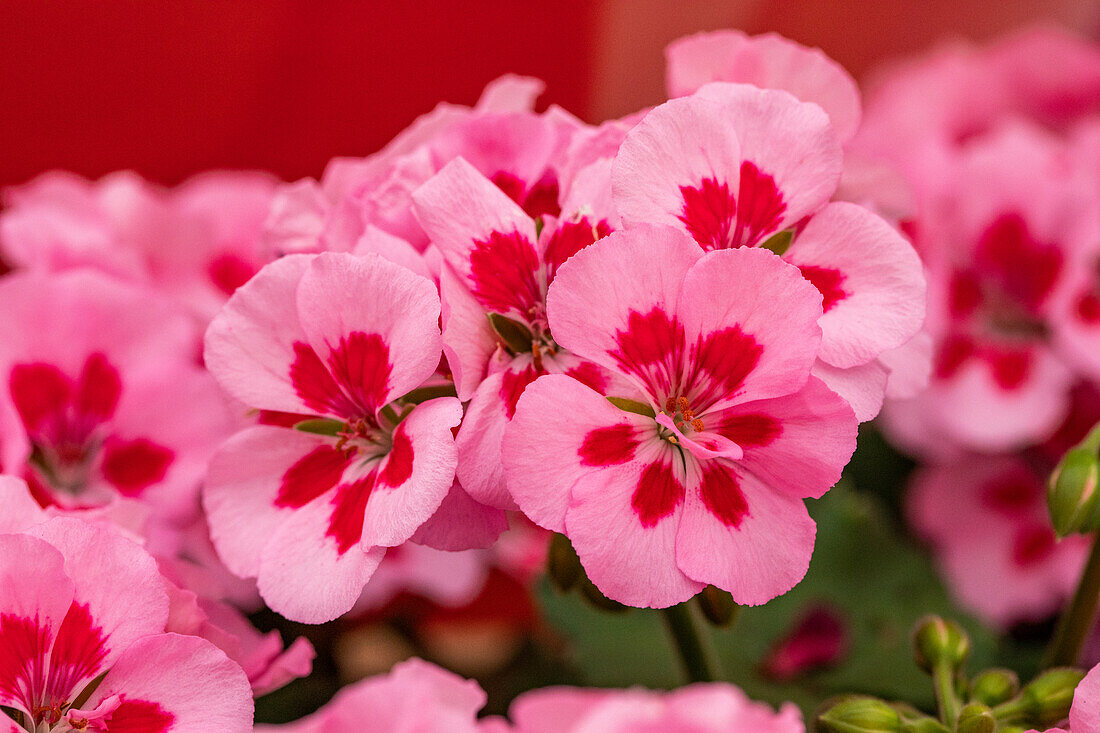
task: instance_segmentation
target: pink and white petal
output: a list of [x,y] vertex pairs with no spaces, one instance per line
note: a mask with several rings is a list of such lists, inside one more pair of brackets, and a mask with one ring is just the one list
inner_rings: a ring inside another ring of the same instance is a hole
[[486,377],[479,386],[468,406],[455,442],[458,453],[457,477],[471,497],[480,503],[503,509],[513,510],[517,508],[508,491],[502,462],[501,447],[506,426],[515,409],[515,405],[524,388],[539,375],[529,363],[526,368],[518,369],[509,363],[509,368]]
[[579,170],[565,192],[562,207],[562,218],[569,221],[573,217],[582,216],[597,222],[604,221],[611,230],[622,228],[622,221],[615,206],[611,186],[611,175],[613,158],[604,157],[598,159]]
[[625,136],[612,165],[611,176],[612,200],[623,220],[628,226],[640,223],[661,224],[685,230],[685,196],[681,188],[699,189],[703,181],[710,180],[720,187],[726,186],[725,194],[736,196],[740,180],[740,168],[743,152],[736,132],[717,103],[697,97],[688,97],[669,101],[655,108]]
[[841,369],[819,360],[814,365],[811,371],[812,376],[820,380],[832,391],[844,399],[851,407],[859,422],[866,422],[877,416],[882,408],[889,383],[889,374],[884,366],[877,360],[856,367]]
[[407,240],[389,233],[372,225],[367,225],[351,251],[355,255],[362,256],[373,253],[378,255],[389,261],[402,266],[423,277],[432,279],[432,275],[422,254],[415,249]]
[[[703,255],[694,241],[678,230],[661,226],[641,226],[613,233],[580,251],[561,266],[547,296],[548,318],[555,340],[571,352],[616,372],[630,374],[643,389],[654,380],[679,379],[680,359],[676,349],[682,349],[683,337],[677,309],[685,274]],[[653,331],[657,321],[666,328],[660,333]],[[631,341],[634,348],[624,348],[624,339]]]
[[[331,441],[314,434],[272,426],[257,426],[240,431],[221,446],[211,460],[204,487],[203,501],[209,522],[211,539],[225,565],[236,575],[253,578],[259,575],[263,549],[278,527],[289,518],[293,506],[330,491],[339,479],[339,474],[312,466],[310,471],[292,471],[296,465],[304,465],[308,457],[331,446]],[[281,501],[280,492],[289,494]]]
[[290,372],[297,359],[296,350],[308,344],[300,322],[296,302],[296,293],[301,279],[313,258],[309,255],[288,255],[268,264],[246,284],[238,288],[208,327],[205,338],[204,363],[224,390],[236,399],[254,408],[281,412],[314,413],[295,388]]
[[457,395],[464,402],[470,400],[483,379],[491,358],[498,348],[497,338],[490,324],[486,310],[478,303],[453,269],[444,264],[440,272],[440,287],[442,302],[442,338],[443,350],[455,384]]
[[361,542],[364,551],[374,546],[392,547],[407,541],[439,508],[454,482],[457,462],[457,451],[451,429],[458,426],[462,418],[462,406],[455,397],[441,397],[421,403],[403,420],[393,433],[393,447],[380,465],[373,489],[366,503]]
[[723,122],[730,127],[740,143],[740,159],[755,165],[758,170],[774,179],[785,205],[781,222],[793,224],[826,203],[838,186],[843,168],[843,155],[839,139],[826,112],[815,103],[800,101],[785,91],[759,89],[750,85],[715,82],[701,88],[695,96],[719,103]]
[[737,30],[719,30],[686,37],[675,41],[666,48],[666,85],[670,96],[677,97],[691,94],[709,82],[718,81],[751,84],[761,88],[787,91],[802,101],[816,103],[826,111],[841,141],[847,141],[857,130],[861,115],[861,101],[858,87],[848,71],[817,48],[808,48],[773,33],[769,33],[751,37]]
[[450,608],[465,606],[474,600],[485,584],[489,566],[489,558],[486,553],[471,551],[445,551],[412,543],[396,548],[390,548],[385,559],[366,587],[352,611],[352,615],[382,608],[400,593],[409,593]]
[[1073,704],[1070,711],[1069,722],[1073,731],[1093,731],[1100,730],[1100,665],[1096,665],[1078,685],[1074,693]]
[[485,505],[471,498],[456,478],[439,508],[411,537],[412,542],[439,550],[453,552],[491,547],[496,540],[508,527],[507,515],[503,510]]
[[892,227],[883,220],[860,206],[844,202],[836,202],[827,205],[810,218],[783,258],[799,268],[805,277],[819,289],[823,297],[821,359],[837,367],[846,368],[865,364],[885,350],[901,346],[916,334],[924,320],[925,300],[925,281],[921,262],[912,246]]
[[534,220],[501,190],[464,159],[456,158],[413,193],[416,215],[433,243],[481,304],[490,311],[528,317],[527,308],[541,300]]
[[637,693],[633,691],[618,693],[612,690],[558,686],[540,688],[524,692],[514,700],[509,709],[509,716],[514,722],[518,733],[574,733],[585,730],[579,727],[603,704],[618,697],[634,698]]
[[[654,424],[651,419],[618,409],[602,396],[573,378],[563,375],[544,375],[527,387],[518,403],[515,415],[506,428],[502,445],[502,455],[509,492],[525,515],[538,525],[556,532],[564,532],[571,487],[585,474],[630,460],[637,445],[636,434]],[[587,438],[598,430],[605,430],[605,450],[594,453],[584,447]]]
[[902,400],[914,397],[927,387],[931,376],[934,347],[931,334],[923,330],[902,346],[882,352],[876,361],[888,370],[889,374],[886,391],[887,398],[894,400]]
[[5,589],[0,598],[0,704],[29,712],[29,708],[38,702],[31,695],[43,689],[49,650],[72,603],[75,588],[64,572],[64,556],[43,540],[23,534],[2,534],[0,538],[0,587]]
[[565,533],[571,540],[588,577],[605,596],[629,606],[663,608],[685,601],[700,591],[706,585],[689,577],[677,563],[677,537],[684,510],[685,476],[675,468],[680,459],[654,440],[651,444],[640,446],[640,454],[621,464],[585,473],[573,484],[565,520]]
[[322,249],[319,242],[324,225],[324,219],[332,205],[314,179],[303,179],[281,187],[274,196],[261,240],[267,256],[273,259],[296,253],[314,253]]
[[365,552],[355,541],[342,552],[339,539],[330,535],[335,507],[331,496],[325,495],[296,510],[275,530],[261,552],[258,586],[261,595],[273,610],[291,620],[303,623],[323,623],[333,620],[351,609],[386,553],[385,548],[375,547]]
[[781,396],[799,390],[808,378],[822,334],[818,323],[821,313],[820,294],[792,267],[768,250],[743,248],[706,253],[685,275],[679,308],[689,346],[686,388],[691,387],[688,398],[697,413],[703,409],[716,410],[739,402]]
[[65,557],[65,574],[74,584],[73,604],[57,636],[51,654],[50,678],[61,686],[55,688],[62,694],[77,689],[112,665],[122,652],[141,636],[163,632],[168,619],[169,607],[166,583],[153,559],[144,549],[115,528],[103,523],[94,524],[67,517],[59,517],[28,529],[28,533],[54,546]]
[[812,554],[817,527],[809,516],[802,500],[777,492],[750,475],[725,462],[713,461],[703,465],[689,490],[675,542],[676,563],[685,574],[702,584],[712,584],[731,593],[735,602],[742,605],[760,605],[788,591],[804,577]]
[[532,112],[537,100],[545,90],[546,84],[541,79],[509,73],[490,81],[485,87],[474,108],[480,112],[500,113],[519,112]]
[[14,476],[0,476],[0,534],[21,532],[30,527],[47,520],[49,516],[33,498],[25,481]]
[[246,733],[252,730],[253,712],[252,693],[245,672],[207,639],[175,634],[159,634],[140,639],[130,646],[104,678],[83,708],[90,710],[112,696],[120,695],[121,703],[111,716],[109,725],[111,733]]
[[797,498],[819,498],[836,483],[855,449],[858,424],[850,406],[818,379],[811,377],[803,389],[792,395],[739,405],[707,417],[707,428],[726,436],[742,448],[745,456],[736,464],[771,488]]
[[344,390],[360,406],[375,410],[416,388],[437,370],[441,352],[439,324],[440,301],[433,282],[377,255],[356,256],[347,254],[323,253],[315,258],[302,276],[297,292],[297,309],[310,345]]

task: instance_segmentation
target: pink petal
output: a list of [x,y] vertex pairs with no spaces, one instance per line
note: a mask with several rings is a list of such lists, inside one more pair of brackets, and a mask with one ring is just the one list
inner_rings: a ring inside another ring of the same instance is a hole
[[810,281],[818,285],[813,273],[834,273],[832,290],[821,289],[826,302],[825,312],[820,321],[823,333],[820,358],[835,366],[844,368],[863,364],[884,351],[902,345],[916,334],[924,319],[925,287],[922,265],[912,246],[885,221],[857,205],[840,202],[827,205],[813,216],[794,240],[784,259],[800,268]]
[[[378,256],[357,257],[350,255],[326,253],[316,257],[303,275],[297,291],[298,312],[310,345],[350,397],[374,410],[417,387],[435,371],[440,359],[439,299],[433,282]],[[378,337],[385,348],[387,365],[375,365],[372,360],[383,358],[370,346]]]
[[883,405],[888,383],[889,375],[885,367],[878,360],[859,366],[845,369],[837,368],[819,360],[815,364],[812,370],[812,376],[820,380],[832,391],[844,399],[851,407],[860,422],[865,422],[877,416]]
[[1086,731],[1100,730],[1100,665],[1092,669],[1078,685],[1075,691],[1069,718],[1071,728],[1075,731]]
[[92,709],[109,696],[120,695],[122,702],[109,719],[111,733],[206,733],[210,731],[247,733],[252,730],[253,709],[251,688],[243,671],[211,643],[196,637],[173,634],[158,634],[137,641],[131,645],[108,673],[83,708]]
[[13,476],[0,476],[0,534],[20,532],[31,526],[46,521],[48,515],[32,497],[25,481]]
[[442,300],[443,350],[454,380],[457,394],[462,401],[470,400],[478,386],[484,378],[489,361],[498,348],[497,338],[488,320],[486,312],[451,268],[444,266],[440,274],[440,284]]
[[[488,376],[479,386],[468,406],[456,439],[459,460],[457,474],[464,488],[476,501],[503,509],[516,509],[514,501],[507,491],[501,454],[501,444],[507,424],[523,391],[538,375],[528,360],[515,359],[504,371]],[[506,389],[506,385],[520,387]]]
[[439,550],[454,552],[471,549],[482,549],[491,547],[501,533],[508,529],[508,520],[504,511],[481,503],[471,498],[456,479],[437,511],[412,535],[411,541]]
[[806,381],[820,342],[820,295],[793,269],[769,251],[755,248],[709,252],[685,276],[679,308],[689,344],[697,344],[689,351],[688,383],[695,387],[687,397],[695,410],[715,410],[738,402],[780,396],[798,390]]
[[444,397],[420,403],[393,433],[393,447],[380,466],[378,476],[366,506],[361,542],[364,550],[373,546],[393,547],[406,541],[434,514],[451,488],[454,479],[457,454],[451,429],[458,426],[461,419],[461,405],[456,398]]
[[689,95],[711,81],[746,83],[763,88],[787,91],[802,101],[816,103],[826,111],[841,141],[846,141],[856,132],[861,114],[861,102],[858,87],[846,70],[818,49],[805,47],[773,33],[751,36],[735,30],[720,30],[681,38],[668,46],[665,51],[667,62],[666,80],[670,97]]
[[423,255],[414,248],[405,240],[371,225],[367,225],[363,233],[355,243],[352,253],[359,256],[370,254],[376,254],[391,262],[402,266],[423,277],[430,278],[431,274]]
[[478,100],[475,109],[485,112],[518,112],[533,111],[538,98],[545,90],[546,84],[538,78],[513,74],[504,74],[487,84]]
[[789,590],[804,577],[812,554],[816,529],[801,500],[777,492],[751,476],[722,461],[704,463],[701,473],[690,490],[675,539],[676,565],[689,577],[703,584],[712,584],[730,592],[737,603],[744,605],[759,605]]

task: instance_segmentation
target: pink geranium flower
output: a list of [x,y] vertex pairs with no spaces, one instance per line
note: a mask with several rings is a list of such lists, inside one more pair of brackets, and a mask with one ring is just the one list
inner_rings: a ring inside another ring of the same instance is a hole
[[27,273],[11,275],[0,282],[0,412],[1,416],[4,470],[26,477],[40,503],[70,510],[102,507],[124,502],[139,505],[160,519],[184,521],[198,516],[198,487],[213,449],[231,430],[230,413],[214,382],[193,361],[194,330],[188,317],[159,294],[86,270],[55,274]]
[[777,714],[769,705],[750,700],[738,687],[725,683],[698,683],[670,692],[637,689],[612,690],[554,687],[525,692],[512,703],[509,714],[513,721],[515,733],[579,733],[590,731],[605,733],[635,733],[639,731],[676,731],[687,733],[806,733],[801,714],[793,703],[785,703]]
[[816,104],[801,102],[785,92],[735,84],[711,83],[692,96],[670,101],[655,109],[627,135],[612,166],[611,183],[614,204],[628,227],[642,222],[673,226],[690,235],[705,250],[766,246],[782,254],[823,294],[822,339],[816,375],[849,400],[861,421],[873,417],[881,406],[889,372],[878,356],[909,341],[919,330],[924,314],[924,283],[920,262],[911,246],[887,222],[856,204],[829,201],[836,190],[842,170],[842,148],[826,114]]
[[486,702],[486,694],[475,681],[465,679],[420,659],[413,658],[395,665],[389,674],[366,679],[344,688],[319,711],[301,720],[285,725],[256,726],[257,733],[324,733],[365,730],[394,731],[414,731],[428,733],[475,733],[480,730],[476,715]]
[[1074,536],[1058,541],[1049,522],[1042,479],[1023,461],[1014,457],[981,457],[969,455],[947,464],[921,468],[912,480],[907,501],[909,518],[917,531],[929,541],[951,591],[964,607],[1003,629],[1018,621],[1040,621],[1058,610],[1076,587],[1088,548],[1084,537]]
[[270,264],[232,298],[207,331],[205,357],[209,369],[228,392],[244,403],[263,410],[315,418],[306,431],[264,424],[243,430],[223,445],[211,463],[204,493],[214,542],[230,570],[246,577],[257,577],[260,593],[271,607],[289,618],[309,622],[327,621],[350,609],[388,549],[408,541],[438,509],[452,488],[456,458],[451,429],[459,424],[462,407],[453,396],[419,402],[402,399],[432,376],[440,360],[439,300],[432,282],[376,255],[359,258],[348,254],[290,255]]
[[0,657],[0,704],[16,713],[12,730],[34,732],[109,731],[113,733],[204,733],[209,730],[249,732],[252,725],[252,703],[248,682],[242,670],[207,640],[164,632],[169,602],[153,559],[114,530],[61,517],[33,527],[24,534],[0,534]]
[[709,583],[730,591],[739,604],[760,604],[790,589],[806,572],[816,531],[801,498],[822,495],[837,480],[855,445],[856,419],[847,403],[809,374],[821,341],[821,294],[794,269],[768,251],[741,249],[704,253],[689,236],[668,227],[638,227],[608,236],[578,253],[560,268],[547,296],[548,322],[558,344],[627,380],[637,401],[614,402],[576,379],[563,375],[544,375],[528,386],[505,433],[503,453],[508,489],[523,512],[539,525],[570,537],[592,581],[608,596],[629,605],[663,607],[685,600]]
[[499,449],[503,432],[525,387],[543,373],[568,374],[601,391],[608,387],[609,375],[601,368],[557,347],[546,319],[546,292],[560,266],[571,256],[611,230],[607,220],[580,211],[561,219],[550,216],[534,218],[460,157],[413,194],[417,215],[446,264],[441,275],[443,306],[443,345],[460,400],[471,400],[456,440],[459,452],[458,476],[464,488],[478,501],[504,508],[515,508],[505,488]]
[[[1069,731],[1061,728],[1054,728],[1048,729],[1043,733],[1094,733],[1100,730],[1100,664],[1091,670],[1078,685],[1075,691],[1069,717]],[[1025,733],[1038,733],[1038,731],[1030,730]]]

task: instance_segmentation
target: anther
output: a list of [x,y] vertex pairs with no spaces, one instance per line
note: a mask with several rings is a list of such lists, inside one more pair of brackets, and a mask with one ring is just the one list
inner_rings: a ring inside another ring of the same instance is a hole
[[680,411],[686,414],[690,409],[689,403],[685,397],[681,396],[677,400],[677,405]]
[[673,412],[675,405],[674,399],[670,397],[666,399],[665,406],[665,411],[669,413]]
[[691,424],[694,430],[701,433],[704,429],[704,425],[701,419],[696,418],[691,420]]
[[536,370],[540,372],[543,370],[541,350],[539,344],[532,342],[532,352],[533,362]]

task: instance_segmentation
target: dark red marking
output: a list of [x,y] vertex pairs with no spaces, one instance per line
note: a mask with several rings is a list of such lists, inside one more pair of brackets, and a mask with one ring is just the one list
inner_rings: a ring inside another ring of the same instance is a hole
[[624,371],[638,376],[658,392],[667,392],[678,379],[685,342],[685,331],[679,321],[669,317],[660,307],[655,307],[645,315],[635,311],[629,312],[626,331],[617,331],[615,337],[619,348],[610,354]]
[[605,373],[598,366],[591,362],[586,361],[566,371],[565,374],[584,384],[600,394],[606,394],[608,384]]
[[714,177],[702,179],[698,187],[681,186],[680,190],[684,203],[679,218],[693,238],[706,250],[730,247],[730,232],[737,210],[737,202],[727,182],[719,183]]
[[578,452],[582,465],[591,466],[606,466],[624,463],[632,459],[639,443],[635,436],[634,428],[628,424],[618,424],[613,426],[597,428],[586,434]]
[[253,265],[240,256],[230,252],[226,252],[217,256],[207,264],[207,275],[214,286],[227,296],[232,295],[241,286],[250,280],[257,270]]
[[402,424],[393,434],[393,443],[386,464],[379,477],[379,483],[391,487],[396,487],[405,483],[412,474],[414,453],[412,444]]
[[388,345],[379,334],[356,331],[341,337],[339,344],[331,352],[328,361],[332,376],[354,403],[360,416],[373,416],[377,409],[385,404],[391,370]]
[[982,234],[977,245],[976,256],[978,263],[998,280],[1005,293],[1033,312],[1039,309],[1053,289],[1062,270],[1063,258],[1061,251],[1056,245],[1037,242],[1022,215],[1016,212],[1009,212],[1000,216],[992,222]]
[[770,416],[762,414],[724,415],[718,423],[712,426],[711,430],[731,440],[742,448],[750,448],[763,447],[769,445],[782,435],[783,427],[779,421]]
[[175,456],[172,450],[147,439],[122,440],[111,436],[104,442],[101,469],[104,478],[116,488],[123,496],[134,497],[139,495],[147,488],[163,480]]
[[528,365],[523,369],[518,371],[510,369],[503,372],[500,393],[501,398],[504,402],[506,415],[509,420],[514,416],[518,401],[528,385],[534,381],[545,372],[538,370],[532,365]]
[[643,527],[653,527],[663,518],[670,515],[683,500],[685,493],[684,487],[674,475],[670,465],[664,462],[649,464],[643,471],[631,499],[631,505]]
[[38,623],[36,619],[25,618],[7,614],[0,614],[0,694],[21,701],[28,710],[39,702],[32,697],[42,694],[45,683],[46,653],[52,638],[48,629]]
[[46,701],[71,701],[80,690],[79,686],[103,672],[102,666],[107,653],[106,638],[101,627],[95,624],[87,605],[74,603],[70,607],[58,630],[56,640],[51,652],[49,674],[45,691]]
[[[693,349],[692,358],[692,377],[689,384],[693,409],[700,412],[715,401],[730,396],[736,392],[756,366],[763,352],[763,347],[750,335],[743,332],[737,325],[703,336]],[[710,378],[705,384],[699,381],[708,379],[700,373],[705,372]]]
[[823,300],[822,307],[824,312],[828,312],[838,303],[851,295],[842,287],[847,277],[842,272],[836,269],[810,265],[801,265],[799,268],[804,278],[810,282],[821,293]]
[[351,462],[351,457],[332,445],[322,445],[315,448],[293,464],[285,473],[275,500],[275,506],[283,508],[300,508],[333,488],[339,481],[344,471]]
[[1056,547],[1056,538],[1052,528],[1039,524],[1034,524],[1019,529],[1014,536],[1012,548],[1012,559],[1015,565],[1020,568],[1028,568],[1040,563],[1052,555]]
[[980,495],[983,505],[1007,515],[1012,516],[1029,513],[1035,509],[1042,493],[1042,486],[1034,477],[1021,470],[999,477],[984,484],[981,489]]
[[176,719],[173,714],[165,710],[157,703],[148,701],[123,699],[118,708],[111,713],[108,724],[110,733],[169,733]]
[[336,543],[338,554],[342,555],[359,542],[362,536],[366,507],[375,484],[375,474],[373,471],[366,476],[347,484],[340,484],[337,488],[332,500],[333,509],[326,535],[334,539]]
[[744,495],[732,471],[715,461],[710,461],[703,465],[700,487],[700,493],[704,505],[712,515],[725,525],[737,529],[744,518],[750,512]]
[[530,314],[544,299],[536,275],[539,268],[538,258],[533,244],[528,237],[516,231],[505,233],[493,231],[486,240],[475,241],[470,254],[470,279],[472,293],[488,311],[506,314],[513,310],[524,315]]
[[552,282],[558,268],[572,256],[601,238],[608,236],[612,230],[606,219],[594,224],[586,218],[582,217],[575,221],[560,222],[550,235],[544,250],[543,259],[548,269],[548,283]]
[[43,363],[16,364],[10,372],[9,387],[12,399],[25,427],[31,433],[37,432],[47,418],[63,414],[71,399],[73,388],[71,380],[55,366]]
[[89,356],[84,363],[77,385],[75,407],[80,414],[101,421],[108,419],[114,414],[122,392],[121,378],[118,371],[103,354],[97,352]]

